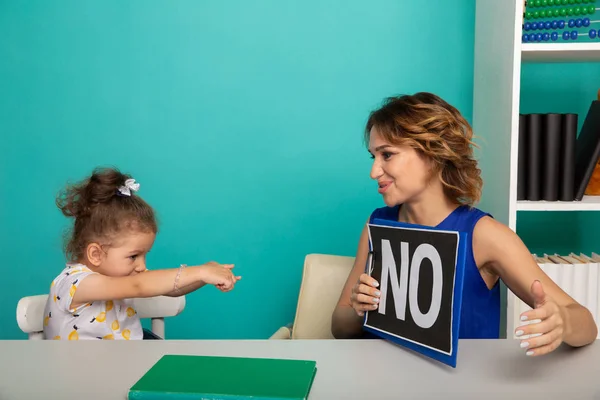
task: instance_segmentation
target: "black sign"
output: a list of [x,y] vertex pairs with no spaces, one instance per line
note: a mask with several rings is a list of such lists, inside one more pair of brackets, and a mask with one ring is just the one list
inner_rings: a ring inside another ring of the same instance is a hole
[[[460,312],[461,295],[456,296],[456,290],[462,293],[463,263],[458,263],[461,240],[461,235],[457,232],[396,226],[390,226],[369,224],[371,251],[367,268],[370,275],[380,283],[381,296],[378,309],[365,314],[365,328],[390,340],[399,339],[398,343],[405,344],[411,343],[419,347],[409,346],[421,352],[426,349],[455,359],[455,347],[458,331]],[[427,355],[447,361],[446,357],[439,357],[427,350]],[[460,279],[460,286],[456,288],[457,274]]]

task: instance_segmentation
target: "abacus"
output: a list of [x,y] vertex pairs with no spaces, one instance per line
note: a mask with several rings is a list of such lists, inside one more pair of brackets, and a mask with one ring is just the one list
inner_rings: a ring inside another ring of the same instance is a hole
[[529,0],[525,2],[525,6],[522,42],[571,41],[600,41],[600,19],[592,19],[600,9],[596,5],[596,0]]

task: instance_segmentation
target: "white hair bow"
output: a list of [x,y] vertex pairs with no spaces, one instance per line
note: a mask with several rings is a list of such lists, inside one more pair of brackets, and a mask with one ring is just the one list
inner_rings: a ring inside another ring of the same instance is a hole
[[131,191],[138,191],[140,187],[140,184],[135,182],[135,179],[127,179],[124,185],[119,187],[118,190],[121,194],[127,196],[131,196]]

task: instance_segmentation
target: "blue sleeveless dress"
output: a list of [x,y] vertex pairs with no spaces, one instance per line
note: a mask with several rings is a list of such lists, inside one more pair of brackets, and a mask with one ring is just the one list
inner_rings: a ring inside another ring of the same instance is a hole
[[[474,207],[459,206],[440,223],[435,228],[464,232],[468,233],[468,239],[464,277],[461,317],[459,332],[459,339],[498,339],[500,332],[500,287],[499,280],[490,291],[481,276],[474,259],[472,247],[473,230],[480,218],[490,215]],[[377,219],[398,221],[399,206],[378,208],[372,213],[369,222]]]

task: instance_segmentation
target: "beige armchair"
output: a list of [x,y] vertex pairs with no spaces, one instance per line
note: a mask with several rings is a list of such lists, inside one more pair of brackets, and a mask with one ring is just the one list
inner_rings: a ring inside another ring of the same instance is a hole
[[347,278],[353,266],[354,257],[318,254],[309,254],[305,258],[303,274],[294,322],[277,330],[269,339],[333,339],[331,332],[331,317]]

